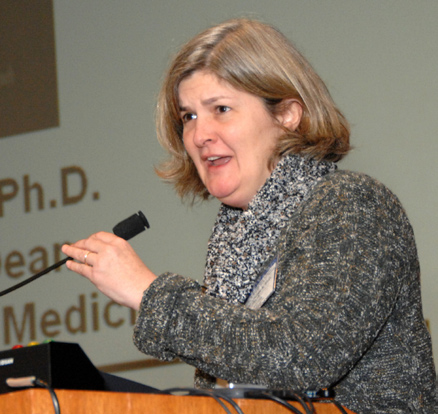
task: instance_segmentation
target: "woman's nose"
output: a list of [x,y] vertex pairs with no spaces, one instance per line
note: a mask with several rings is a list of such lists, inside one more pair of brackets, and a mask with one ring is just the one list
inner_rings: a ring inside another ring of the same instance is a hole
[[207,119],[201,119],[198,117],[195,123],[195,127],[193,133],[193,141],[196,146],[201,147],[205,145],[209,142],[214,140],[214,129],[211,122]]

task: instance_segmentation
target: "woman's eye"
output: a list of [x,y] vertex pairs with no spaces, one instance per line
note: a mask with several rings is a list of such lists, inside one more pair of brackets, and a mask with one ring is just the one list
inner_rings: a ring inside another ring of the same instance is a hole
[[217,107],[217,111],[221,113],[223,113],[228,112],[231,108],[227,106],[221,105]]
[[196,115],[192,113],[186,113],[181,116],[183,123],[185,123],[191,120],[196,119]]

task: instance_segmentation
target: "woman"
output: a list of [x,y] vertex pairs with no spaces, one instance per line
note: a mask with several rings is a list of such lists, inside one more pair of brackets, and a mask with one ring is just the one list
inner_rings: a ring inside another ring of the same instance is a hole
[[398,200],[383,185],[364,175],[336,170],[336,162],[349,152],[349,127],[320,79],[300,53],[273,27],[254,21],[237,18],[207,30],[186,44],[174,59],[165,79],[158,103],[157,128],[160,141],[170,154],[170,160],[158,170],[160,176],[173,182],[179,196],[205,199],[212,195],[222,202],[208,247],[205,275],[205,291],[194,281],[172,273],[155,276],[124,241],[109,233],[99,233],[62,250],[77,260],[67,266],[90,279],[104,293],[121,304],[140,310],[133,341],[141,351],[165,360],[178,357],[197,368],[197,386],[211,387],[215,376],[235,383],[260,384],[273,388],[300,390],[334,388],[338,401],[357,413],[431,413],[436,407],[435,378],[430,339],[422,317],[418,261],[412,229]]

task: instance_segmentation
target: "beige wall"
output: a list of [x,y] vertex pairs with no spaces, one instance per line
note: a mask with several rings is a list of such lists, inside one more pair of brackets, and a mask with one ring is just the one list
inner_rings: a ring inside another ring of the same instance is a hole
[[[321,1],[277,0],[273,2],[223,0],[219,2],[200,0],[54,1],[60,127],[0,139],[1,154],[0,179],[4,183],[15,183],[17,194],[3,204],[3,215],[0,219],[0,290],[22,280],[45,262],[50,264],[60,257],[56,246],[65,241],[73,241],[101,229],[110,230],[117,222],[141,208],[151,222],[151,229],[131,242],[147,263],[157,274],[168,270],[201,279],[206,243],[218,206],[214,201],[191,209],[181,204],[171,189],[154,175],[153,167],[163,155],[156,141],[153,121],[154,103],[162,73],[170,56],[181,43],[205,27],[234,16],[252,16],[273,23],[292,39],[313,64],[352,124],[354,151],[340,166],[372,174],[394,190],[405,206],[415,229],[421,262],[425,318],[429,319],[434,342],[438,343],[437,267],[438,195],[436,190],[438,143],[438,84],[436,80],[438,64],[438,1],[357,1],[333,0]],[[42,341],[49,335],[61,341],[78,342],[97,366],[143,359],[131,343],[131,313],[110,303],[84,280],[64,269],[53,273],[3,298],[0,305],[0,348],[5,349],[17,341],[26,342],[31,339],[33,322],[35,340]],[[123,372],[124,376],[159,387],[191,384],[193,368],[178,366]],[[44,207],[39,209],[37,197],[43,197]],[[12,187],[4,185],[3,194],[10,192]]]

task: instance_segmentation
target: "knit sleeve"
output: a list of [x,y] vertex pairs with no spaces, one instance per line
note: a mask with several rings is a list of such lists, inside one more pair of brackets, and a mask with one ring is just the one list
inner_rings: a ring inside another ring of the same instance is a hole
[[232,305],[204,294],[197,283],[176,274],[163,274],[145,291],[134,335],[134,342],[141,351],[159,358],[170,359],[176,357],[214,376],[238,383],[262,384],[273,388],[306,389],[333,385],[349,372],[372,345],[395,305],[410,258],[405,255],[410,236],[404,214],[396,199],[383,186],[379,187],[365,179],[352,182],[348,177],[335,183],[328,181],[318,186],[307,201],[303,202],[280,241],[276,254],[278,261],[278,279],[276,291],[261,309],[251,310],[242,305]]

